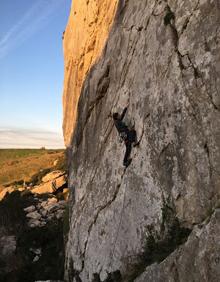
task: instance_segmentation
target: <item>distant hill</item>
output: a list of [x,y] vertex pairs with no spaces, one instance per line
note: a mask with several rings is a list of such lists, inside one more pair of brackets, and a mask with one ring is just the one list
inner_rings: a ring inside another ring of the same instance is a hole
[[36,177],[39,173],[43,174],[47,172],[52,168],[63,169],[65,161],[64,162],[65,157],[64,150],[57,150],[35,149],[0,149],[0,189],[1,191],[4,187],[13,183],[22,183],[23,181],[30,182],[33,180],[36,181]]

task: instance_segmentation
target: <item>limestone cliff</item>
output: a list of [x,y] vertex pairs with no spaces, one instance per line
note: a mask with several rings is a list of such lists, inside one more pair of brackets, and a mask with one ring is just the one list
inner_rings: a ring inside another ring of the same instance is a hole
[[116,5],[118,0],[84,0],[80,1],[73,1],[69,21],[63,36],[63,42],[65,62],[65,75],[63,99],[64,119],[63,126],[65,143],[67,146],[70,142],[72,133],[74,129],[77,116],[77,109],[78,101],[83,83],[86,75],[95,61],[99,58],[105,43],[115,13]]
[[[219,281],[220,277],[220,199],[220,36],[220,1],[206,0],[127,0],[122,0],[118,3],[112,28],[103,53],[93,67],[89,69],[84,80],[77,109],[78,117],[71,145],[69,185],[72,191],[70,229],[66,252],[66,280],[78,282],[101,281],[213,281]],[[125,122],[134,126],[140,144],[131,151],[132,162],[127,168],[123,167],[125,147],[119,140],[111,115],[115,112],[121,113],[128,104]],[[73,86],[79,73],[74,67],[65,78]],[[74,91],[70,87],[64,98],[65,103],[72,105]],[[64,124],[74,125],[73,114],[64,116]],[[82,32],[80,28],[69,23],[69,28]],[[69,34],[69,41],[78,40]]]

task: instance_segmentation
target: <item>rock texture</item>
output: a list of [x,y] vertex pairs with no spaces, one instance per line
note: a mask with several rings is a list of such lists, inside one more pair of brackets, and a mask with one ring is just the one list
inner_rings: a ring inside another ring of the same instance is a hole
[[[71,204],[70,232],[66,249],[66,269],[65,280],[71,281],[148,281],[219,281],[219,232],[220,160],[220,41],[219,33],[220,21],[220,1],[204,0],[160,0],[129,0],[119,1],[112,30],[109,35],[105,49],[97,63],[90,69],[84,82],[78,106],[78,117],[71,145],[69,185],[72,191]],[[132,162],[128,168],[124,168],[122,164],[126,146],[120,142],[110,114],[114,112],[121,113],[128,103],[128,110],[124,120],[135,127],[140,145],[132,149]],[[69,87],[64,96],[64,132],[75,123],[75,107],[72,113],[67,115],[65,105],[69,103],[71,108],[75,97],[73,88]],[[74,87],[75,77],[81,77],[80,70],[70,69],[64,80]],[[83,31],[70,22],[68,28],[76,33]],[[65,44],[74,40],[80,44],[81,41],[69,34]],[[74,53],[76,49],[70,47],[69,53]]]
[[30,185],[30,186],[25,185],[24,187],[17,188],[16,185],[4,188],[3,189],[0,193],[0,201],[4,199],[7,195],[15,191],[19,191],[22,192],[26,190],[30,191],[31,193],[38,194],[50,194],[54,193],[55,194],[59,192],[59,191],[63,191],[67,186],[67,176],[65,171],[57,170],[55,170],[47,174],[42,178],[42,182],[35,186]]
[[66,174],[65,173],[64,171],[54,170],[56,171],[53,171],[47,174],[42,178],[42,182],[47,182],[52,181]]
[[56,197],[50,194],[45,195],[33,194],[28,190],[21,192],[17,190],[6,194],[4,198],[0,201],[0,281],[9,282],[20,282],[18,281],[32,282],[36,280],[55,279],[63,279],[64,259],[64,242],[68,229],[68,216],[67,201],[61,200],[62,196],[61,193]]
[[177,250],[164,261],[160,264],[154,264],[146,269],[146,271],[134,282],[157,281],[165,282],[168,281],[211,281],[215,282],[219,281],[220,273],[220,244],[219,240],[220,236],[220,209],[217,209],[213,216],[211,218],[210,222],[205,222],[200,225],[195,227],[186,244]]
[[41,185],[36,186],[32,189],[31,190],[32,193],[41,194],[50,193],[54,193],[61,188],[66,186],[66,173],[63,171],[54,171],[49,173],[42,178],[42,183],[39,184]]
[[63,41],[65,61],[65,71],[64,92],[63,97],[64,119],[63,127],[64,129],[64,137],[66,145],[70,145],[71,136],[74,129],[77,116],[77,109],[78,101],[83,83],[86,75],[94,63],[100,56],[104,46],[115,12],[118,0],[84,0],[82,1],[73,1],[69,21],[63,36]]
[[0,201],[5,197],[8,192],[9,194],[13,192],[15,189],[12,187],[6,187],[8,188],[4,188],[0,193]]
[[28,222],[27,221],[28,226],[32,228],[37,227],[42,227],[49,223],[50,221],[58,219],[62,219],[64,215],[67,202],[63,200],[58,202],[56,198],[52,197],[53,198],[49,198],[46,200],[41,200],[41,199],[33,205],[24,209]]

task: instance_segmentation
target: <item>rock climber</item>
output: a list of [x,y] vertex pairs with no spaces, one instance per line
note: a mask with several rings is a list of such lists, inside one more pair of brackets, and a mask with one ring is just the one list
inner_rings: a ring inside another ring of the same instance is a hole
[[132,143],[134,147],[138,145],[137,140],[136,132],[134,129],[134,128],[129,129],[127,125],[123,122],[124,117],[127,111],[127,106],[123,111],[121,115],[117,114],[119,113],[114,113],[113,116],[114,124],[121,138],[124,142],[126,147],[126,150],[123,162],[123,164],[126,168],[127,167],[129,166],[132,160],[130,157],[131,152],[132,148]]

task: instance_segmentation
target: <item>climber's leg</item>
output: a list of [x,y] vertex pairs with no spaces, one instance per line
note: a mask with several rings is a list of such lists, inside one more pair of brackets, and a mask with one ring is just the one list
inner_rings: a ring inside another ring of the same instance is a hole
[[128,167],[131,162],[132,159],[130,159],[131,150],[132,148],[131,144],[133,144],[128,140],[125,142],[126,150],[123,163],[124,166]]
[[131,130],[130,130],[129,134],[129,138],[130,142],[135,143],[137,142],[137,135],[135,130],[133,129]]

